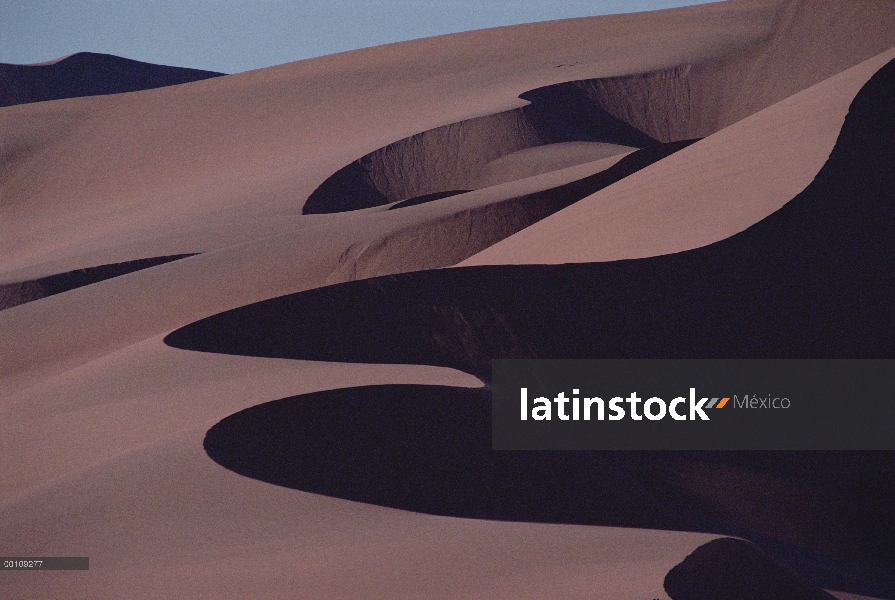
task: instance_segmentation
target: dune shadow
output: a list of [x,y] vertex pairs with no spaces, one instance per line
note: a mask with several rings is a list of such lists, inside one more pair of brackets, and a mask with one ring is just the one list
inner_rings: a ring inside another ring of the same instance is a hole
[[159,65],[103,54],[88,52],[79,52],[52,64],[40,65],[0,64],[0,106],[6,106],[52,100],[129,92],[162,87],[206,79],[223,75],[219,73],[194,69]]
[[720,538],[700,546],[680,563],[670,570],[664,580],[664,588],[672,600],[750,600],[760,598],[764,600],[836,600],[833,596],[817,586],[808,585],[795,574],[775,562],[750,543],[732,538]]
[[[165,342],[179,348],[234,354],[344,362],[428,364],[458,368],[488,380],[491,358],[891,358],[895,353],[895,177],[895,114],[885,108],[895,101],[895,63],[888,64],[867,83],[855,99],[830,157],[812,183],[782,208],[738,234],[704,247],[665,256],[608,262],[555,265],[500,265],[415,272],[345,283],[263,301],[197,321],[168,335]],[[627,156],[597,179],[633,160],[645,150]],[[583,179],[562,188],[589,185]]]
[[[880,594],[895,583],[884,575],[895,560],[885,545],[893,531],[886,513],[892,488],[885,484],[885,474],[895,468],[895,454],[879,452],[685,452],[491,451],[490,388],[475,389],[417,385],[382,385],[325,391],[287,398],[251,407],[225,418],[208,431],[203,444],[211,460],[237,473],[262,481],[307,492],[434,515],[495,520],[695,531],[739,536],[755,541],[770,555],[816,585]],[[726,496],[721,503],[706,501],[703,488],[711,477],[724,482]],[[769,523],[762,511],[773,511],[776,519]],[[749,508],[746,512],[725,504],[729,501]],[[756,511],[752,498],[759,498],[764,505]]]
[[203,446],[214,461],[243,475],[294,489],[425,513],[485,519],[564,523],[612,524],[661,528],[675,525],[674,511],[654,511],[645,523],[636,506],[663,501],[655,491],[641,485],[623,468],[636,453],[545,452],[492,452],[490,436],[490,394],[487,388],[474,389],[416,385],[383,385],[319,392],[262,404],[227,417],[208,431]]
[[[307,199],[302,209],[303,214],[336,213],[398,202],[397,208],[448,197],[458,190],[473,189],[485,165],[498,158],[524,149],[566,142],[599,142],[638,148],[646,148],[697,137],[690,136],[658,140],[613,114],[603,106],[609,99],[583,81],[562,83],[527,91],[519,97],[531,103],[522,108],[442,126],[395,142],[355,160],[328,177]],[[620,106],[609,106],[620,113]]]
[[[895,354],[895,110],[895,65],[893,61],[876,73],[855,97],[830,158],[808,187],[778,211],[736,235],[704,247],[666,256],[592,264],[493,266],[434,270],[346,283],[264,301],[200,320],[170,334],[165,342],[178,348],[243,355],[348,362],[430,364],[457,368],[489,381],[492,358],[892,358]],[[231,438],[249,422],[285,423],[274,437],[296,440],[298,459],[289,463],[298,475],[277,476],[280,485],[401,508],[461,516],[709,531],[747,537],[823,587],[882,597],[895,595],[895,518],[890,507],[895,494],[895,453],[550,453],[541,455],[489,452],[486,401],[481,391],[386,392],[360,388],[287,399],[238,413],[211,430],[206,446],[211,456],[229,468],[260,479],[270,476],[246,465],[273,451]],[[440,413],[451,400],[463,407],[456,415]],[[245,461],[223,453],[229,443],[232,453],[247,452]],[[359,442],[343,439],[341,431],[355,431]],[[433,431],[436,422],[455,429],[451,432]],[[413,426],[429,435],[415,440]],[[262,426],[247,437],[265,436]],[[330,416],[321,422],[316,410]]]
[[523,110],[531,121],[544,143],[555,143],[575,141],[601,142],[639,148],[649,147],[660,142],[627,122],[613,115],[597,103],[593,97],[589,95],[579,82],[567,82],[535,89],[522,93],[519,97],[530,102]]
[[389,210],[392,210],[426,203],[469,192],[470,190],[450,190],[446,191],[436,192],[419,196],[399,202],[389,207]]
[[5,284],[0,284],[0,310],[95,283],[137,271],[195,255],[193,253],[167,256],[146,258],[118,263],[113,263],[56,274],[40,278]]

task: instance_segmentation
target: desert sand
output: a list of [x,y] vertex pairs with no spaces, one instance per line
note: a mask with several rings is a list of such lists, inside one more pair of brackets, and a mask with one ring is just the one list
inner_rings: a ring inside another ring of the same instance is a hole
[[[558,459],[542,454],[495,457],[487,438],[489,360],[498,357],[668,356],[674,347],[686,355],[892,357],[893,227],[891,220],[895,85],[895,1],[733,0],[687,8],[497,28],[386,45],[226,76],[81,53],[46,64],[0,68],[0,329],[0,555],[90,556],[90,571],[0,572],[0,598],[671,598],[690,598],[665,576],[698,548],[723,536],[750,540],[812,598],[895,598],[894,453],[579,455],[548,478]],[[631,304],[623,292],[633,289],[688,301]],[[442,420],[443,406],[465,406],[465,420]],[[732,304],[711,299],[719,285],[739,296]],[[568,289],[567,301],[548,308],[555,289]]]

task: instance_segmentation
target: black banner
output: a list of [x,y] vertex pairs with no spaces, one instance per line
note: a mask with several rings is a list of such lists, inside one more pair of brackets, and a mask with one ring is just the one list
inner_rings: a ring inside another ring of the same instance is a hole
[[89,570],[89,557],[0,557],[0,570],[30,570],[34,571],[43,570]]
[[507,360],[493,360],[493,401],[492,446],[494,450],[895,450],[895,360],[747,359],[555,360]]

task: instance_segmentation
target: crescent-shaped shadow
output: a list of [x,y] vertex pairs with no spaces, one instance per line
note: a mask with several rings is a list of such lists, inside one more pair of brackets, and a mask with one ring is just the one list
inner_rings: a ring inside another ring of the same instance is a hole
[[510,521],[614,526],[707,532],[747,538],[815,585],[881,596],[895,588],[891,579],[893,522],[890,512],[895,454],[884,452],[683,452],[491,451],[490,390],[416,385],[382,385],[324,391],[278,400],[251,407],[225,418],[208,431],[203,445],[213,461],[241,475],[297,490],[434,515]]
[[[831,156],[812,184],[781,209],[737,235],[702,248],[671,255],[606,263],[541,266],[492,266],[411,273],[337,285],[256,303],[204,319],[171,333],[165,342],[177,348],[244,355],[346,362],[431,364],[457,368],[489,380],[491,358],[895,358],[895,97],[895,61],[877,72],[856,96]],[[748,537],[812,581],[825,587],[883,597],[895,595],[895,453],[491,453],[487,390],[386,386],[325,392],[268,403],[228,417],[209,431],[205,447],[212,458],[236,472],[288,487],[386,506],[454,516],[709,531]]]

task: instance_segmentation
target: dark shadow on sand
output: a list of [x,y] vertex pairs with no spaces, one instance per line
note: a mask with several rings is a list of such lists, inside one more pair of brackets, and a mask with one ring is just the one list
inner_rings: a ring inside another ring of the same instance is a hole
[[121,93],[163,87],[221,76],[223,73],[152,64],[110,55],[87,52],[79,52],[50,65],[17,65],[0,63],[0,106],[5,106],[69,98]]
[[660,142],[626,122],[612,115],[599,105],[575,82],[566,82],[535,89],[524,93],[518,97],[531,102],[522,109],[538,132],[540,138],[546,143],[557,143],[575,141],[598,142],[641,148],[652,146]]
[[[666,256],[591,264],[489,266],[408,273],[340,284],[260,302],[200,320],[170,334],[165,342],[180,348],[233,354],[346,362],[430,364],[457,368],[488,380],[491,358],[751,358],[889,358],[895,356],[895,147],[895,113],[887,109],[895,100],[895,64],[890,63],[872,78],[856,97],[832,154],[811,185],[782,208],[739,234],[704,247]],[[567,191],[619,168],[647,150],[627,156],[610,170],[561,187]]]
[[[537,145],[579,141],[608,143],[639,148],[661,147],[662,143],[609,113],[585,92],[578,82],[567,82],[535,89],[521,94],[520,98],[531,102],[520,110],[522,119],[532,127],[539,141]],[[445,168],[428,163],[441,163],[425,143],[411,144],[409,150],[402,145],[413,139],[418,140],[430,132],[425,132],[390,145],[350,163],[326,179],[308,198],[302,209],[303,214],[335,213],[361,209],[401,201],[393,209],[451,196],[461,192],[454,190],[436,191],[411,198],[393,197],[378,188],[374,180],[374,154],[384,153],[401,165],[408,161],[413,162],[420,171]],[[460,149],[439,145],[434,153],[458,154]],[[495,131],[492,136],[511,135],[510,132]]]
[[472,190],[448,190],[450,191],[437,192],[420,196],[399,202],[389,207],[389,210],[392,210],[426,203],[469,192]]
[[833,596],[817,586],[809,585],[794,573],[778,564],[752,544],[735,538],[721,538],[702,545],[669,571],[664,581],[664,587],[671,600],[836,600]]
[[[383,506],[445,516],[512,521],[614,526],[706,532],[747,537],[813,585],[883,596],[895,589],[889,567],[895,563],[889,543],[894,532],[890,510],[895,454],[880,452],[683,452],[491,451],[490,390],[414,385],[383,385],[325,391],[265,403],[233,414],[209,429],[203,445],[211,459],[238,474],[289,488]],[[720,492],[705,485],[708,478],[723,482],[723,497],[707,502],[705,495]]]
[[196,254],[182,254],[159,257],[155,257],[91,267],[52,275],[41,278],[6,284],[0,284],[0,310],[95,283],[130,273],[195,255]]
[[[604,263],[545,266],[501,266],[435,270],[347,283],[265,301],[200,320],[169,335],[165,342],[178,348],[234,354],[346,362],[431,364],[457,368],[489,380],[491,358],[895,358],[895,110],[895,63],[889,63],[870,80],[855,98],[831,156],[812,184],[781,209],[737,235],[702,248],[660,257]],[[297,440],[297,455],[281,485],[437,514],[705,531],[747,537],[816,585],[880,597],[895,597],[895,453],[546,453],[539,455],[489,453],[486,400],[475,391],[432,391],[412,397],[360,388],[283,400],[236,414],[209,431],[208,454],[238,472],[264,479],[265,450],[241,450],[235,437],[229,455],[222,453],[225,436],[264,436],[264,428],[291,421],[275,434]],[[454,422],[428,397],[466,404]],[[452,424],[454,431],[437,433],[435,423]],[[429,434],[427,439],[412,437],[414,426]],[[353,430],[361,446],[341,435]],[[318,410],[339,428],[319,421]]]

